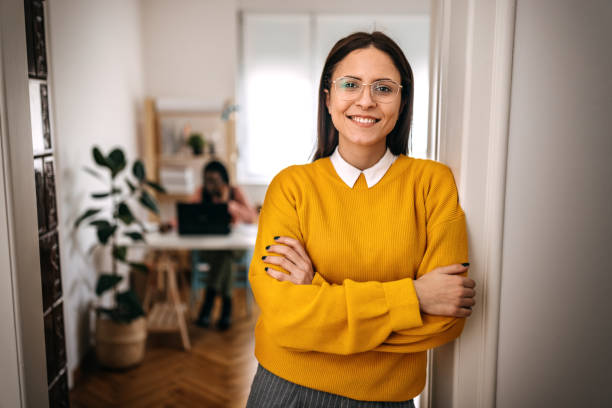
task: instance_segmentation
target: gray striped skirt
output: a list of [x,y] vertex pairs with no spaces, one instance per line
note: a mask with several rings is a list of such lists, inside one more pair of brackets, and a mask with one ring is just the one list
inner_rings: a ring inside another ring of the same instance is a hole
[[316,390],[295,384],[279,377],[259,365],[252,384],[247,404],[247,408],[357,408],[415,408],[413,400],[398,402],[381,402],[361,401],[352,399],[338,395]]

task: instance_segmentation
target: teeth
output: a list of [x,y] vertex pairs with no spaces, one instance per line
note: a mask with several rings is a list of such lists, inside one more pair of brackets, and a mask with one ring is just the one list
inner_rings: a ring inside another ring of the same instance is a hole
[[356,121],[360,123],[375,123],[376,121],[376,119],[366,118],[354,116],[353,115],[352,120]]

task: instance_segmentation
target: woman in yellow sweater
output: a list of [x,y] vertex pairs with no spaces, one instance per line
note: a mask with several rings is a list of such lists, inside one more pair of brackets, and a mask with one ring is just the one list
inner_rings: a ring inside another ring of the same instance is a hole
[[383,33],[356,33],[340,40],[331,51],[324,66],[319,89],[318,148],[311,164],[290,166],[279,173],[269,185],[260,216],[259,229],[249,277],[261,314],[255,330],[256,340],[255,352],[259,365],[248,400],[247,407],[414,407],[412,399],[424,389],[426,372],[426,350],[451,341],[460,334],[474,304],[475,282],[467,277],[468,253],[465,219],[450,168],[438,162],[406,157],[413,107],[413,74],[400,48]]

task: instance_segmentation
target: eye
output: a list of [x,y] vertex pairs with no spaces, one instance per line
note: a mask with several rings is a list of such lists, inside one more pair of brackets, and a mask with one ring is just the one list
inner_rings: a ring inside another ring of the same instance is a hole
[[383,94],[390,94],[395,92],[396,90],[396,86],[395,88],[394,84],[388,83],[376,83],[374,87],[375,92]]
[[360,82],[356,80],[352,79],[343,79],[339,81],[339,84],[341,89],[352,90],[359,89],[360,86]]

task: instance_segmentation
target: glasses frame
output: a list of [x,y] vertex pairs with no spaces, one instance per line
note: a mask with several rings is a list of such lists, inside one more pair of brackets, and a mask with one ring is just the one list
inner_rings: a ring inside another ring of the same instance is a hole
[[[381,82],[391,82],[398,86],[398,91],[393,95],[393,99],[394,98],[401,93],[402,85],[393,80],[389,79],[382,80],[378,80],[370,83],[361,83],[361,88],[359,93],[353,98],[343,100],[349,101],[358,99],[361,95],[366,86],[370,88],[370,95],[371,99],[376,101],[378,103],[390,103],[394,101],[392,100],[386,102],[382,102],[375,97],[372,89],[372,85]],[[336,91],[340,94],[342,92],[338,88],[336,82],[345,78],[349,78],[361,82],[361,80],[353,77],[347,76],[343,76],[331,81]]]

